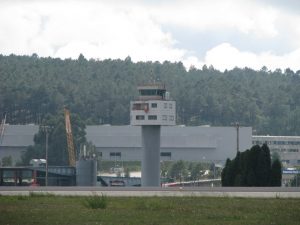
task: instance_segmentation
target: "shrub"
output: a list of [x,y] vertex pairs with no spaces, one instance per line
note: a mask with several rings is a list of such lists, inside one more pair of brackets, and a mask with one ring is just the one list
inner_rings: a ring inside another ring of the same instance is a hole
[[105,209],[107,207],[108,201],[106,196],[102,194],[103,195],[99,196],[95,194],[96,195],[90,196],[85,198],[85,202],[84,203],[87,208],[96,209]]

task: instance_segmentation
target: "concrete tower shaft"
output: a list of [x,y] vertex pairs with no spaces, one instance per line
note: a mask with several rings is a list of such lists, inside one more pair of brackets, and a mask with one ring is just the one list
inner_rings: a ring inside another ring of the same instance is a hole
[[147,126],[142,126],[142,144],[143,148],[142,161],[142,180],[141,182],[142,186],[160,186],[160,126],[158,125],[149,125]]

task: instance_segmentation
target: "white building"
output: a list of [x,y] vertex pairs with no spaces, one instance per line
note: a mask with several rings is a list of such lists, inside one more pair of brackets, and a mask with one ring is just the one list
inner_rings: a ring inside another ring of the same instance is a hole
[[300,136],[253,136],[253,145],[261,145],[265,143],[267,144],[269,148],[271,153],[276,152],[278,153],[282,162],[285,166],[290,166],[299,165],[300,163]]

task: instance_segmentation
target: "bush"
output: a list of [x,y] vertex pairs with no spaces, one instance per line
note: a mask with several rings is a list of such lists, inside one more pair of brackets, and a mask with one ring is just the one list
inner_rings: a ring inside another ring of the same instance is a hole
[[108,201],[106,196],[102,194],[103,195],[99,196],[95,194],[96,195],[90,196],[85,198],[85,202],[84,203],[87,208],[96,209],[105,209],[107,207]]

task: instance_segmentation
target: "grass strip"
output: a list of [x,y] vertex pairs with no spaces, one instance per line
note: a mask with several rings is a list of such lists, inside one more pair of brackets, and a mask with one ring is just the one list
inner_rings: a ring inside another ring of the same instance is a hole
[[204,224],[208,225],[215,224],[276,224],[299,224],[300,218],[300,199],[280,199],[229,198],[197,197],[118,197],[92,196],[88,198],[96,207],[87,204],[87,197],[72,197],[48,195],[39,196],[35,194],[27,196],[0,196],[0,224],[6,224],[15,225],[20,224],[24,225],[41,224],[46,225],[61,224],[79,224],[106,224],[110,225],[119,224],[129,225],[178,224],[186,225],[193,224]]

